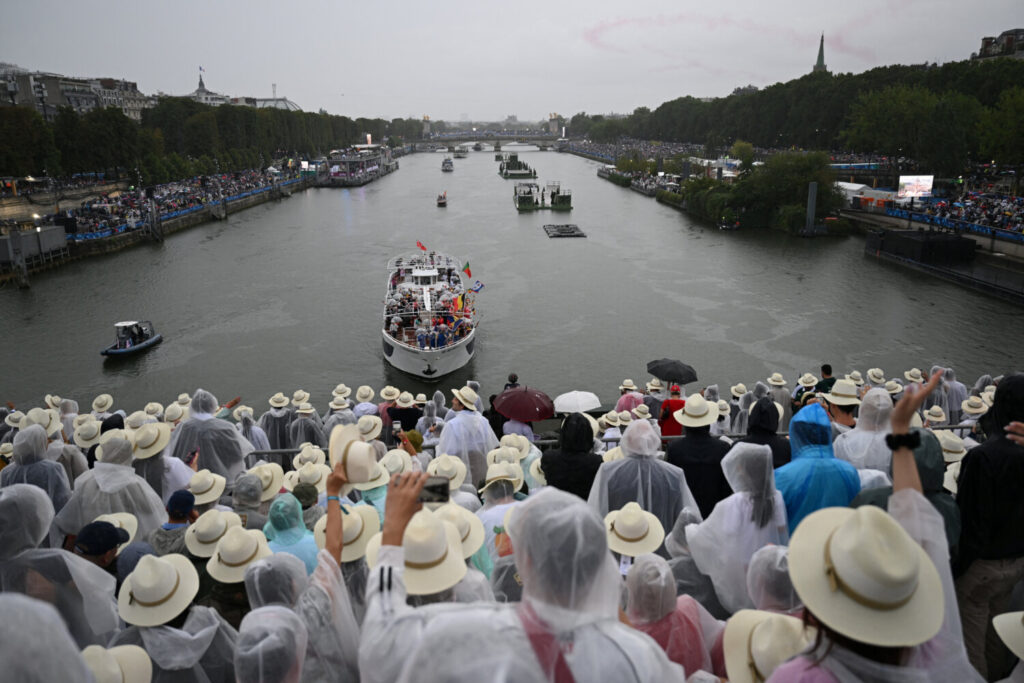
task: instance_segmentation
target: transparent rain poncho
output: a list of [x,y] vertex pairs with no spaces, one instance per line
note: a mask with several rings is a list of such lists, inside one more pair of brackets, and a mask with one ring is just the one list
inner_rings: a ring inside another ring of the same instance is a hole
[[76,478],[89,469],[89,463],[84,453],[73,443],[64,444],[59,435],[54,440],[50,442],[44,454],[44,458],[56,462],[63,467],[72,488],[73,488]]
[[357,419],[350,408],[346,408],[339,410],[335,410],[330,413],[325,420],[322,431],[325,438],[329,443],[331,433],[337,426],[345,426],[357,423]]
[[927,380],[937,372],[943,373],[938,386],[926,397],[921,409],[926,411],[933,406],[937,406],[941,408],[944,414],[949,415],[948,388],[945,379],[945,369],[941,366],[936,365],[932,366],[926,378]]
[[487,466],[485,458],[486,453],[500,446],[500,444],[488,421],[478,413],[464,409],[459,411],[451,411],[454,416],[449,419],[442,432],[436,449],[437,453],[446,454],[461,458],[469,470],[469,478],[473,483],[485,479]]
[[286,552],[296,556],[304,563],[307,573],[312,573],[316,566],[319,549],[313,535],[305,525],[301,505],[292,493],[284,493],[277,496],[271,504],[263,531],[269,542],[269,548],[275,552]]
[[226,478],[229,489],[237,475],[243,471],[244,458],[253,451],[253,446],[227,421],[213,417],[212,413],[217,410],[217,399],[209,392],[199,389],[193,397],[189,417],[176,428],[164,453],[186,462],[192,450],[199,448],[198,469],[207,469]]
[[970,396],[981,396],[984,392],[986,387],[995,383],[992,375],[984,374],[978,378],[973,386],[970,390]]
[[423,414],[417,421],[415,428],[424,438],[425,441],[431,438],[430,427],[444,424],[443,420],[437,417],[437,407],[435,403],[431,402],[427,402],[423,407]]
[[693,559],[702,573],[710,577],[721,604],[731,612],[753,607],[747,592],[746,577],[750,557],[765,544],[787,545],[788,539],[784,501],[775,489],[770,447],[741,442],[733,447],[721,462],[727,480],[735,493],[718,503],[706,521],[686,527],[686,536]]
[[63,399],[60,404],[60,419],[62,423],[64,435],[70,440],[74,433],[74,419],[78,416],[79,408],[77,401],[69,399]]
[[[289,448],[297,448],[299,444],[306,443],[310,443],[323,449],[326,448],[328,443],[322,428],[312,417],[306,417],[301,415],[297,415],[288,428],[289,436]],[[287,472],[292,468],[289,460],[288,466],[284,468]]]
[[792,419],[790,425],[790,436],[792,456],[791,462],[777,469],[775,473],[776,487],[782,494],[785,504],[790,534],[805,516],[821,508],[833,506],[846,507],[860,489],[860,479],[855,468],[849,463],[837,459],[833,456],[830,421],[820,404],[811,404],[800,410]]
[[750,559],[747,575],[747,590],[755,609],[793,615],[802,608],[802,604],[793,586],[788,567],[788,547],[780,545],[767,545],[756,551]]
[[291,414],[286,407],[276,408],[272,408],[261,415],[258,422],[258,426],[263,429],[268,440],[271,449],[284,449],[289,447],[289,439],[288,428],[291,418]]
[[626,577],[627,599],[626,616],[633,627],[651,637],[662,647],[669,659],[681,665],[688,676],[699,670],[713,672],[711,650],[720,633],[724,630],[724,623],[715,619],[692,597],[686,595],[676,596],[674,576],[665,558],[652,554],[644,554],[636,558]]
[[962,410],[961,405],[963,401],[967,400],[969,394],[966,386],[957,380],[955,372],[952,368],[946,368],[944,372],[944,383],[947,388],[947,416],[951,425],[959,424],[962,416]]
[[242,411],[239,423],[235,426],[239,432],[253,447],[256,451],[269,450],[271,447],[267,436],[265,432],[260,426],[256,424],[251,411]]
[[650,423],[645,420],[632,422],[623,435],[621,445],[625,457],[619,460],[603,463],[598,470],[587,501],[602,519],[611,511],[621,509],[627,502],[636,502],[646,511],[655,515],[665,529],[671,528],[683,507],[699,510],[697,504],[687,484],[683,470],[654,456],[660,445],[660,438]]
[[137,538],[144,538],[167,521],[167,514],[161,498],[132,468],[132,446],[129,441],[114,437],[102,445],[103,461],[97,461],[93,469],[79,477],[70,500],[57,514],[53,525],[64,535],[76,535],[81,528],[102,514],[125,512],[133,514],[138,521]]
[[449,411],[445,404],[445,394],[439,390],[436,390],[432,398],[432,402],[435,406],[436,412],[436,417],[442,420],[446,418]]
[[80,653],[81,646],[72,639],[59,613],[50,605],[42,601],[14,593],[2,593],[0,597],[0,614],[4,615],[0,622],[0,658],[3,662],[5,680],[21,683],[49,683],[56,680],[65,683],[91,683],[95,680]]
[[[79,647],[104,643],[120,627],[114,599],[115,578],[99,567],[79,556],[61,549],[37,549],[37,544],[45,537],[53,519],[53,508],[45,494],[35,486],[18,484],[0,489],[0,593],[22,593],[55,605]],[[4,614],[3,622],[8,622],[8,615]]]
[[739,398],[738,403],[739,409],[732,422],[732,430],[735,435],[744,435],[747,433],[749,417],[749,411],[756,402],[756,400],[753,392],[748,391]]
[[244,581],[246,592],[250,605],[253,610],[270,605],[284,605],[292,608],[309,583],[304,563],[297,557],[288,553],[279,552],[253,563],[246,569]]
[[668,564],[674,576],[677,595],[689,595],[697,601],[714,617],[720,619],[727,619],[731,614],[721,605],[710,578],[701,572],[693,558],[686,538],[686,527],[691,524],[698,524],[701,520],[696,508],[684,508],[680,513],[672,529],[666,536],[665,545],[670,557]]
[[130,626],[113,638],[107,647],[123,645],[136,645],[145,649],[153,664],[153,682],[172,681],[176,683],[209,683],[235,680],[234,659],[238,634],[213,608],[194,605],[190,608],[183,625],[179,628],[168,626],[144,627]]
[[891,452],[885,442],[885,436],[891,432],[890,420],[893,408],[891,397],[884,389],[876,388],[867,392],[861,402],[857,423],[854,428],[838,436],[833,443],[836,458],[848,462],[858,469],[871,469],[888,472],[891,460]]
[[244,527],[249,530],[257,529],[262,531],[267,521],[266,515],[260,511],[262,503],[262,483],[259,477],[254,474],[245,473],[237,477],[232,494],[232,509],[242,518]]
[[30,484],[38,487],[46,493],[56,511],[60,511],[71,497],[70,485],[64,468],[59,464],[44,458],[47,442],[45,430],[40,425],[33,425],[17,434],[14,439],[12,463],[0,471],[0,487],[6,487],[17,483]]
[[238,635],[235,657],[235,674],[238,680],[248,683],[300,683],[308,638],[306,627],[298,616],[289,608],[280,606],[267,606],[252,611],[243,618]]

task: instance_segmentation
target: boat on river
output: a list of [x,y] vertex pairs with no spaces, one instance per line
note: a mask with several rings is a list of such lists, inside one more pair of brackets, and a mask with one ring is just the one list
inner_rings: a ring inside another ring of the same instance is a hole
[[444,172],[454,172],[454,164],[452,158],[446,157],[442,163],[441,170]]
[[475,311],[475,291],[466,289],[462,281],[463,267],[457,259],[447,254],[422,251],[392,259],[388,263],[389,278],[382,319],[382,345],[385,360],[399,370],[423,379],[438,379],[466,365],[474,355],[478,320]]
[[101,351],[101,355],[110,356],[124,356],[139,353],[148,349],[162,341],[162,334],[156,333],[151,321],[123,321],[115,323],[115,339],[114,343]]
[[473,146],[473,150],[478,152],[483,150],[483,146],[480,142],[476,142]]
[[469,148],[463,145],[460,145],[455,149],[454,154],[454,158],[467,158],[469,153]]
[[537,172],[524,162],[518,159],[518,153],[508,153],[504,157],[498,171],[499,175],[506,179],[533,179],[537,177]]
[[437,206],[443,208],[447,206],[446,192],[438,195],[437,198]]
[[562,189],[559,182],[549,182],[543,191],[537,183],[529,182],[518,182],[514,188],[513,201],[516,208],[519,212],[546,210],[559,211],[568,211],[572,210],[571,197],[571,191]]

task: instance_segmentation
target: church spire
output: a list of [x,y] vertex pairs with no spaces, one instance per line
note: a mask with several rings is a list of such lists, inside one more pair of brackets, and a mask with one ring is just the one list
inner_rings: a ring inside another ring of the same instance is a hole
[[816,64],[812,67],[812,72],[825,72],[827,69],[824,59],[824,34],[822,33],[819,45],[819,49]]

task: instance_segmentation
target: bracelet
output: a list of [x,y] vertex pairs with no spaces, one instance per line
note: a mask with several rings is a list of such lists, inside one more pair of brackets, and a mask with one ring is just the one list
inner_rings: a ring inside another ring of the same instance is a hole
[[332,500],[337,501],[340,505],[341,501],[339,496],[330,495],[326,497],[326,501],[328,501],[328,502]]
[[890,450],[895,451],[901,448],[906,448],[913,450],[919,446],[921,441],[920,432],[916,431],[904,434],[889,434],[885,436],[885,441]]

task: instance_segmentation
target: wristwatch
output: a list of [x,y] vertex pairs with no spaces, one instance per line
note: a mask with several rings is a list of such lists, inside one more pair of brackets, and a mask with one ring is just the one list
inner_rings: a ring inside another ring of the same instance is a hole
[[890,450],[894,451],[904,447],[912,450],[916,448],[920,445],[920,433],[916,431],[911,433],[899,434],[890,434],[886,435],[885,440],[886,444]]

